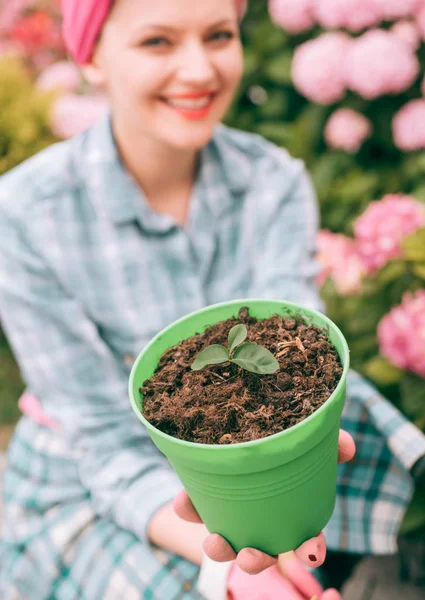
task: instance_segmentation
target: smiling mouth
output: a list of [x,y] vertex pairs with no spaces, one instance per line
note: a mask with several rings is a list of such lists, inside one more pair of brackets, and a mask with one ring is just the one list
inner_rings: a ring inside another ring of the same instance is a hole
[[171,107],[191,111],[202,110],[210,106],[216,95],[217,94],[213,93],[199,98],[164,98],[162,99],[165,103]]

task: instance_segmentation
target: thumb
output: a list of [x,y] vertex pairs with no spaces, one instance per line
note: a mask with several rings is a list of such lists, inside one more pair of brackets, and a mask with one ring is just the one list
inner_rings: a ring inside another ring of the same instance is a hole
[[337,590],[333,589],[328,589],[320,596],[320,600],[341,600],[341,596]]
[[200,517],[192,503],[186,491],[182,490],[176,497],[174,501],[173,506],[175,513],[182,519],[190,522],[197,523],[203,523]]

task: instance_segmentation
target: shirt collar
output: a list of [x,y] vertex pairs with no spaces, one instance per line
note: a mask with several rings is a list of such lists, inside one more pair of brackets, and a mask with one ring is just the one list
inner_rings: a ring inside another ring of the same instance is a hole
[[249,188],[252,178],[252,162],[246,152],[238,147],[234,139],[229,140],[231,130],[223,124],[219,124],[216,128],[215,134],[211,142],[207,147],[206,150],[210,149],[215,155],[216,168],[221,171],[226,181],[230,191],[235,194],[243,193]]
[[[117,148],[112,129],[111,115],[107,114],[88,131],[86,157],[88,169],[87,176],[91,181],[102,182],[103,193],[102,198],[104,206],[114,223],[120,224],[136,220],[149,230],[164,233],[174,227],[175,223],[170,217],[156,213],[151,208],[143,192],[123,164]],[[228,204],[234,201],[234,196],[242,194],[248,187],[252,178],[251,163],[245,153],[227,140],[227,127],[218,124],[213,140],[201,151],[196,187],[197,198],[206,203],[211,213],[217,217],[228,208]],[[220,189],[221,193],[215,194],[216,189]],[[94,186],[98,194],[98,186]]]

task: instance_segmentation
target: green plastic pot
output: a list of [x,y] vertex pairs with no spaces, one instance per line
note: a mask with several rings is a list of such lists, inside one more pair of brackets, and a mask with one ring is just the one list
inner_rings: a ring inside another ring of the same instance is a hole
[[[331,320],[317,312],[285,301],[246,299],[213,305],[183,317],[159,333],[144,349],[137,358],[130,375],[129,392],[132,406],[139,419],[147,428],[155,444],[167,458],[177,473],[202,519],[211,533],[217,533],[226,538],[237,552],[245,547],[253,547],[273,555],[292,550],[321,531],[330,519],[335,505],[339,424],[345,400],[346,378],[349,366],[349,349],[341,332]],[[248,306],[250,314],[260,319],[277,314],[284,316],[302,315],[308,322],[326,329],[340,357],[343,367],[343,375],[332,395],[317,411],[300,423],[287,430],[255,441],[229,445],[212,445],[193,443],[174,438],[155,428],[143,417],[143,399],[139,391],[145,381],[154,374],[162,354],[169,348],[219,322],[237,316],[240,308]]]

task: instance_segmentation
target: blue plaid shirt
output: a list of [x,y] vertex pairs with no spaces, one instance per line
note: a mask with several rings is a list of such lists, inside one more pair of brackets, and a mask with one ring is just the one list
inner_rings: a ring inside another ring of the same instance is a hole
[[[302,163],[258,136],[218,126],[213,140],[202,152],[187,225],[180,228],[170,217],[153,212],[142,192],[120,162],[108,117],[84,134],[47,149],[2,178],[0,185],[0,315],[29,390],[39,398],[46,413],[60,423],[60,435],[77,461],[79,477],[98,515],[106,517],[143,540],[150,517],[181,490],[181,483],[132,412],[127,395],[127,380],[134,358],[153,335],[180,316],[209,304],[244,297],[265,297],[289,300],[320,309],[321,305],[313,282],[318,269],[313,259],[318,221],[318,211],[314,191]],[[395,536],[412,492],[411,468],[425,453],[425,437],[366,382],[351,372],[348,384],[348,400],[341,425],[355,436],[358,449],[354,462],[340,466],[336,509],[326,532],[329,547],[352,552],[390,553],[396,550]],[[22,491],[18,485],[7,502],[18,502]]]

